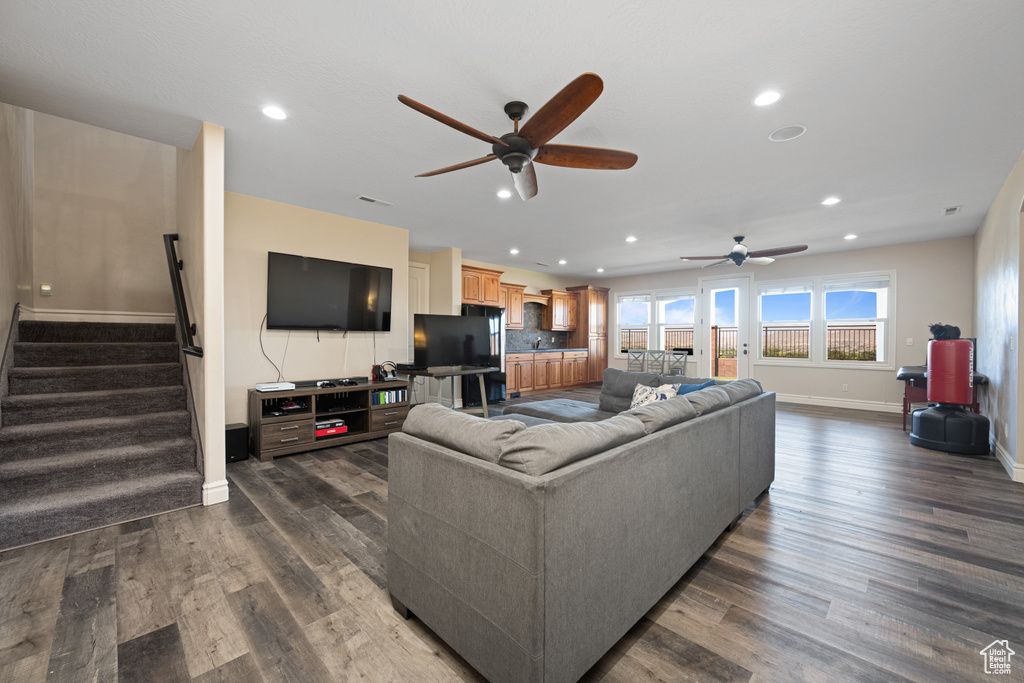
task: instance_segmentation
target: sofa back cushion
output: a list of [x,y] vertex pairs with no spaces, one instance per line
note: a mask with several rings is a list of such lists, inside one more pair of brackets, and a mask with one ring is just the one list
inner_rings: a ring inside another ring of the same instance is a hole
[[719,382],[711,378],[690,377],[682,375],[662,375],[660,383],[683,384],[691,385],[698,384],[696,385],[707,383],[709,380],[719,385]]
[[630,408],[635,388],[639,384],[651,387],[656,387],[663,383],[658,373],[632,372],[624,371],[614,368],[605,368],[601,392],[599,398],[599,407],[601,411],[619,413]]
[[601,422],[553,423],[529,427],[510,436],[502,446],[499,465],[533,476],[539,476],[574,462],[611,449],[645,435],[644,425],[637,417],[630,415],[617,415]]
[[655,402],[639,408],[629,410],[626,414],[636,417],[643,423],[645,431],[648,434],[691,419],[697,416],[696,408],[684,397],[678,396],[669,399]]
[[731,405],[730,395],[720,386],[713,386],[686,394],[683,398],[689,401],[695,409],[698,416],[716,411]]
[[413,407],[409,412],[402,428],[404,433],[459,451],[465,454],[497,464],[503,447],[511,436],[524,430],[526,426],[523,422],[516,420],[491,421],[472,415],[455,411],[437,404],[422,404]]
[[762,387],[756,380],[749,378],[745,378],[732,381],[721,385],[721,388],[729,395],[731,403],[734,404],[763,393]]

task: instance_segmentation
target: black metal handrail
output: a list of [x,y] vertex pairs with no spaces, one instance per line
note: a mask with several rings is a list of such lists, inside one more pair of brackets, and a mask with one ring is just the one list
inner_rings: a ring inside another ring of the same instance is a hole
[[181,333],[182,345],[182,351],[187,354],[199,357],[203,357],[203,349],[195,345],[194,338],[196,331],[196,326],[189,321],[183,286],[179,270],[183,269],[183,262],[177,258],[174,242],[178,240],[178,234],[164,234],[164,240],[175,303],[177,323]]

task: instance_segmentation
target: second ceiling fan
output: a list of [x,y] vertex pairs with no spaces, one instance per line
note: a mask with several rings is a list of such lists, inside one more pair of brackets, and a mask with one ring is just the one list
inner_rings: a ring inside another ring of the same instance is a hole
[[549,141],[581,115],[597,98],[603,90],[603,82],[595,73],[584,73],[572,81],[543,106],[520,128],[521,120],[529,110],[525,103],[518,101],[506,103],[504,111],[514,123],[514,130],[499,137],[489,135],[462,123],[403,95],[398,96],[399,101],[413,109],[457,130],[491,144],[491,155],[421,174],[415,177],[428,177],[466,168],[499,158],[511,171],[515,188],[522,199],[526,200],[536,195],[538,190],[534,162],[556,166],[590,169],[628,169],[636,163],[638,155],[628,152],[609,149],[582,146],[549,144]]
[[713,260],[717,262],[702,267],[716,266],[732,261],[736,266],[740,266],[747,262],[765,265],[772,263],[775,259],[773,257],[807,250],[808,245],[798,245],[750,251],[743,243],[744,236],[734,236],[736,244],[728,254],[717,256],[697,256],[679,257],[683,260]]

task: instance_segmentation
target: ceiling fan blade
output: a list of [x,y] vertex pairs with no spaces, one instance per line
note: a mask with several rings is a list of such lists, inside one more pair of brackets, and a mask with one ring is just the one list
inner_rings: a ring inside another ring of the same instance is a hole
[[455,129],[485,142],[492,143],[497,143],[507,147],[507,143],[495,137],[482,132],[458,121],[403,95],[398,95],[399,101],[411,108]]
[[809,247],[806,245],[795,245],[797,246],[781,247],[777,248],[760,250],[749,252],[749,257],[771,257],[804,251]]
[[429,172],[417,175],[414,177],[426,177],[433,176],[481,164],[497,158],[497,156],[493,154],[487,156]]
[[603,89],[603,82],[600,77],[592,73],[584,73],[572,81],[536,112],[520,130],[520,135],[528,140],[535,149],[544,145],[581,115],[598,97]]
[[728,256],[691,256],[689,257],[680,257],[680,259],[685,260],[709,260],[728,259]]
[[545,144],[539,149],[534,161],[538,163],[566,167],[592,169],[606,169],[610,170],[631,168],[636,162],[638,158],[636,154],[618,150],[582,146]]
[[753,263],[761,265],[767,265],[774,262],[775,260],[774,258],[766,257],[748,257],[745,262]]
[[537,181],[534,164],[528,162],[519,173],[512,173],[514,186],[521,198],[525,201],[535,196],[538,191]]
[[722,265],[726,263],[730,263],[732,259],[726,258],[715,263],[707,264],[701,268],[705,268],[712,267]]

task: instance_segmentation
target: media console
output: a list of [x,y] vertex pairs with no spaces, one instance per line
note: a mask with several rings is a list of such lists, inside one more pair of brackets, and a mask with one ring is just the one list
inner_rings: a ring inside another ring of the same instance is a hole
[[[401,429],[408,412],[408,383],[404,381],[371,382],[354,386],[304,387],[289,391],[262,392],[255,389],[248,390],[249,409],[250,452],[262,461],[269,461],[275,457],[383,437]],[[317,436],[317,423],[336,425],[339,420],[344,420],[344,432],[334,425],[330,430],[320,429],[324,436]]]

